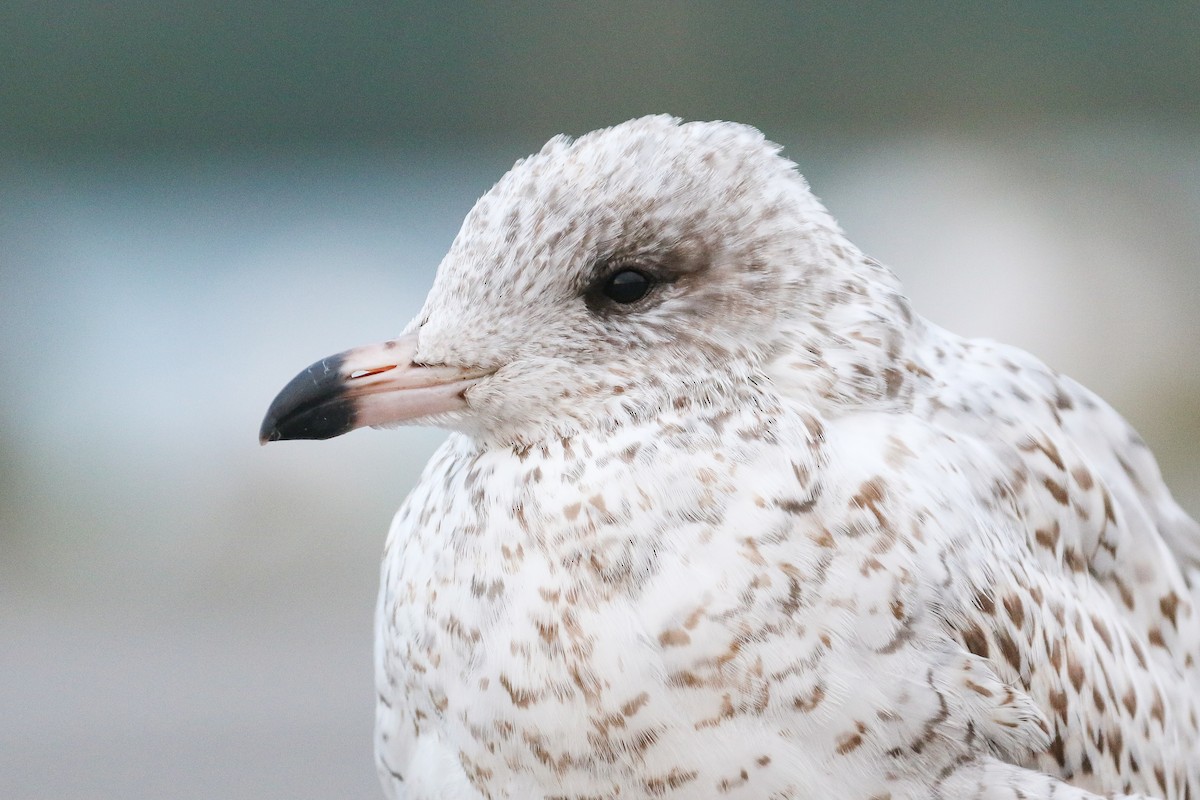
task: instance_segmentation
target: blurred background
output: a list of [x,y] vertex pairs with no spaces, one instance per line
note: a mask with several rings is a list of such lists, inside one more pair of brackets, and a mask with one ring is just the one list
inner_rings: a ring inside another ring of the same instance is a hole
[[650,112],[751,122],[783,145],[854,239],[900,274],[922,314],[960,333],[994,337],[1023,346],[1100,392],[1129,417],[1158,451],[1169,485],[1192,513],[1200,512],[1200,13],[1197,3],[755,3],[559,4],[143,2],[67,3],[9,0],[0,6],[0,798],[378,798],[371,756],[371,627],[378,558],[389,519],[442,435],[433,430],[363,431],[330,442],[257,446],[256,429],[271,397],[298,370],[327,353],[394,335],[417,309],[465,211],[515,161],[558,132],[577,134]]

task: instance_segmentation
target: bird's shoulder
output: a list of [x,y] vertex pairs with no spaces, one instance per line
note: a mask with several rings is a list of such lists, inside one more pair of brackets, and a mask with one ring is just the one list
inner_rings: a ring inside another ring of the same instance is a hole
[[[1083,774],[1098,787],[1124,776],[1137,790],[1166,795],[1169,787],[1199,786],[1198,763],[1196,693],[1200,686],[1200,628],[1196,623],[1195,557],[1200,547],[1200,529],[1174,502],[1145,443],[1122,417],[1098,396],[1015,347],[940,335],[922,355],[928,377],[911,395],[911,412],[951,439],[971,491],[957,499],[980,513],[969,537],[956,547],[963,585],[944,612],[947,623],[967,649],[991,662],[1002,680],[1029,693],[1051,722],[1051,746],[1025,764],[1058,775]],[[1154,773],[1136,768],[1156,758],[1168,766]],[[1092,735],[1077,735],[1081,719]]]
[[1002,454],[1016,449],[1025,455],[1023,461],[1033,467],[1053,466],[1060,474],[1041,483],[1054,499],[1066,496],[1070,504],[1097,488],[1107,502],[1123,508],[1133,527],[1158,533],[1183,569],[1200,568],[1200,526],[1177,505],[1163,479],[1158,464],[1147,444],[1123,416],[1097,394],[1023,350],[988,340],[965,339],[926,324],[915,353],[922,366],[910,396],[912,412],[947,432],[977,437]]

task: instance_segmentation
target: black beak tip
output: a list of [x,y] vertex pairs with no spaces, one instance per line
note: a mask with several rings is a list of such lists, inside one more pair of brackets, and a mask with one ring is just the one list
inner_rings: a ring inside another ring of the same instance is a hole
[[270,442],[281,440],[283,438],[276,426],[276,422],[269,414],[263,421],[259,433],[259,441],[260,445],[264,445]]
[[346,387],[340,373],[342,359],[340,355],[328,358],[314,364],[294,377],[271,403],[260,428],[259,439],[261,444],[284,440],[309,439],[328,439],[348,432],[356,427],[356,412],[354,399],[347,394]]
[[341,378],[342,355],[335,355],[319,361],[289,381],[271,403],[258,430],[259,444],[290,439],[331,439],[353,430],[355,426],[354,398],[347,395],[346,382]]
[[277,417],[269,413],[263,423],[259,433],[260,444],[288,440],[325,440],[345,434],[356,427],[353,401],[348,398],[334,398],[316,407]]

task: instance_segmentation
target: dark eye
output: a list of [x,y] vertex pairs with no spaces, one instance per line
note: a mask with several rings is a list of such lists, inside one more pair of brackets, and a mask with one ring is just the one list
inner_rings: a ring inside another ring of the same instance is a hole
[[622,304],[631,304],[643,298],[653,286],[653,279],[641,272],[633,270],[623,270],[612,275],[605,283],[602,290],[605,296],[615,302]]

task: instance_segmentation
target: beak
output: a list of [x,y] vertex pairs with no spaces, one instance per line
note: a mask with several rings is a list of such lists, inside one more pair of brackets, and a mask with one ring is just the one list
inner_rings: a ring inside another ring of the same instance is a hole
[[417,334],[413,333],[394,340],[352,349],[316,362],[291,380],[272,401],[261,426],[259,437],[261,443],[293,439],[326,439],[338,436],[359,427],[401,423],[467,408],[465,392],[491,371],[420,365],[412,361],[416,352]]

